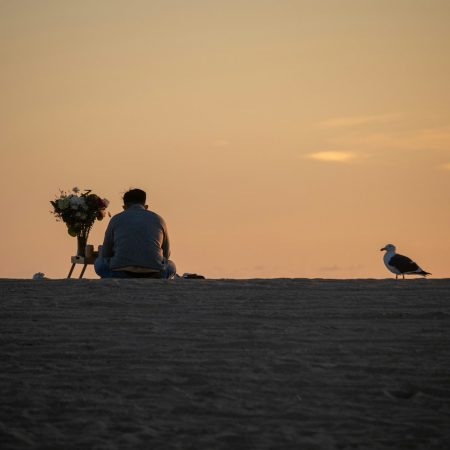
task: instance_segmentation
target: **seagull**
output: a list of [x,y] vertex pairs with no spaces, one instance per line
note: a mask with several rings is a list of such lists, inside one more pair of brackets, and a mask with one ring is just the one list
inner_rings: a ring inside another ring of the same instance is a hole
[[402,275],[404,280],[405,274],[410,275],[423,275],[421,276],[432,275],[422,269],[413,261],[409,258],[405,256],[396,253],[396,248],[393,244],[388,244],[379,251],[386,251],[386,252],[383,258],[385,264],[388,270],[395,274],[397,280],[398,275]]

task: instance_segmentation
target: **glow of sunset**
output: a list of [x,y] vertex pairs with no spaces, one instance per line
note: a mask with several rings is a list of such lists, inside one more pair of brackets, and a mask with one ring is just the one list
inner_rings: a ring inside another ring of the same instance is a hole
[[[446,0],[309,1],[275,0],[222,1],[210,0],[100,0],[94,1],[27,0],[0,2],[1,107],[0,160],[1,180],[0,277],[29,278],[39,270],[51,278],[65,278],[76,243],[50,213],[50,202],[60,190],[77,186],[109,199],[112,215],[121,211],[121,194],[132,186],[148,191],[150,207],[166,219],[171,239],[172,255],[180,273],[197,272],[211,278],[295,277],[358,278],[392,278],[383,265],[380,248],[390,242],[436,277],[450,276],[450,88],[450,3]],[[101,243],[108,219],[95,223],[90,240],[95,246]],[[87,276],[96,277],[89,267]]]
[[313,154],[308,155],[311,159],[315,159],[320,161],[341,162],[345,162],[350,160],[353,158],[353,154],[348,152],[336,151],[322,151],[324,152],[311,153]]

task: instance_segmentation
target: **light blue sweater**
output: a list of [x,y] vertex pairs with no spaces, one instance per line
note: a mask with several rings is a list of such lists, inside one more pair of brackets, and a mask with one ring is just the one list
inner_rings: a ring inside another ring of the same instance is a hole
[[127,209],[113,217],[109,223],[105,235],[101,256],[105,258],[110,258],[109,265],[112,270],[133,266],[145,268],[162,270],[164,258],[168,259],[170,255],[170,247],[166,224],[162,218],[157,214],[147,210],[142,205],[132,205]]

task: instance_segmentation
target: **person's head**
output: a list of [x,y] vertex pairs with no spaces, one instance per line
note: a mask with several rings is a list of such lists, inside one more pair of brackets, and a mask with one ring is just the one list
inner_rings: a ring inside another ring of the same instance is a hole
[[124,209],[126,209],[131,206],[136,204],[141,205],[147,208],[146,201],[146,192],[140,189],[131,189],[125,193],[123,197]]

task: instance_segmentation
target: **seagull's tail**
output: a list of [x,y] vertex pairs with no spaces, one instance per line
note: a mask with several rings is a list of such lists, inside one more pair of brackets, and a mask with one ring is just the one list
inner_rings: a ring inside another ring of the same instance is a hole
[[426,277],[427,275],[431,275],[431,273],[421,270],[422,271],[416,272],[418,274]]

